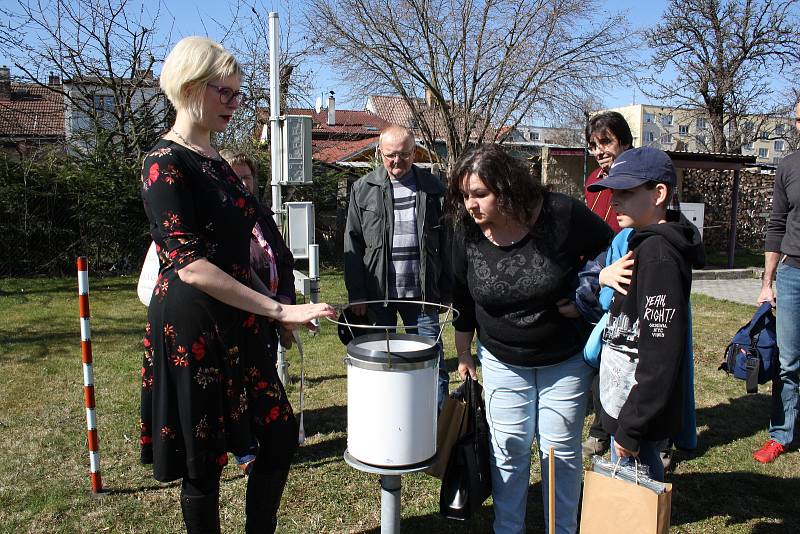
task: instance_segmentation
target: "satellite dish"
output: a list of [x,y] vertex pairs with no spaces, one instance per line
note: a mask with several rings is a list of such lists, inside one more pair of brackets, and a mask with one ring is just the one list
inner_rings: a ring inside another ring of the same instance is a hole
[[322,106],[322,100],[321,96],[319,96],[316,98],[315,105],[315,109],[318,114],[321,110]]

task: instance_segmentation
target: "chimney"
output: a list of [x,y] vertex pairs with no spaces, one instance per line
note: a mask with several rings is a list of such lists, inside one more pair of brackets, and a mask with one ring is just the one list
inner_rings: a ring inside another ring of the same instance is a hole
[[330,91],[330,95],[328,96],[327,111],[327,123],[330,127],[336,125],[335,110],[335,102],[334,91]]
[[49,74],[48,81],[48,85],[52,86],[56,86],[61,84],[61,81],[59,76],[50,71]]
[[430,87],[426,87],[425,90],[425,101],[428,108],[433,108],[434,104],[434,98],[432,89]]
[[9,100],[11,97],[11,89],[10,70],[7,66],[3,65],[0,69],[0,99],[4,99]]

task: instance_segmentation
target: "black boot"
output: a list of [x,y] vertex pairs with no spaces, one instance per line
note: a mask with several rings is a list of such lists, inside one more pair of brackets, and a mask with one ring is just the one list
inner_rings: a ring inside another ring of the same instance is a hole
[[289,468],[287,467],[261,472],[256,469],[249,475],[246,496],[246,534],[273,534],[277,526],[277,514],[283,492],[288,476]]
[[186,529],[188,534],[220,534],[219,503],[219,493],[211,495],[194,496],[182,494],[180,498],[182,512]]

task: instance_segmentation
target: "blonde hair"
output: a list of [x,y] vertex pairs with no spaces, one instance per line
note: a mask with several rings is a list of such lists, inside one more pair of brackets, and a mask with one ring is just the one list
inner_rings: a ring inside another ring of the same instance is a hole
[[194,120],[201,120],[202,114],[203,94],[210,80],[241,74],[240,66],[234,57],[218,43],[205,37],[191,36],[179,41],[166,58],[160,76],[160,86],[175,109],[185,109]]

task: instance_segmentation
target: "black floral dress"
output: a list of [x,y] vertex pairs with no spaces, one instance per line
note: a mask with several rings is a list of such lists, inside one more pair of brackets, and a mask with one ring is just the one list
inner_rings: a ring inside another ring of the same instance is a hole
[[255,201],[226,162],[205,157],[171,141],[160,140],[143,161],[142,194],[151,234],[159,252],[160,270],[149,308],[144,341],[141,400],[141,462],[153,464],[154,477],[162,483],[184,477],[197,478],[209,477],[227,462],[227,452],[241,455],[250,451],[256,440],[296,445],[296,421],[275,368],[277,346],[273,326],[265,318],[231,307],[180,281],[178,270],[203,257],[245,285],[250,286],[250,237],[256,218]]

